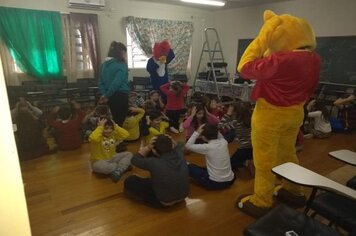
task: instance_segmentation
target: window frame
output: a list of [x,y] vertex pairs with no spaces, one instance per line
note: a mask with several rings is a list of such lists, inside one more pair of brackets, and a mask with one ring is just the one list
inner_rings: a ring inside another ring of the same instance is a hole
[[150,58],[146,56],[144,52],[141,49],[132,39],[129,33],[127,28],[126,27],[126,31],[127,51],[127,59],[128,67],[131,69],[145,69],[148,61]]

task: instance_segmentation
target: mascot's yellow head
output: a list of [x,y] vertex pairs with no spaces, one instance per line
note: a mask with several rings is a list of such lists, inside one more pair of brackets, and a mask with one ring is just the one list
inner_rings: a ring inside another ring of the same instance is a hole
[[316,46],[316,41],[313,29],[308,22],[303,19],[288,14],[278,15],[268,9],[264,13],[264,23],[258,35],[251,43],[245,51],[238,66],[238,71],[240,71],[245,64],[251,61],[259,58],[268,56],[274,52],[285,51],[291,51],[297,49],[307,49],[314,50]]

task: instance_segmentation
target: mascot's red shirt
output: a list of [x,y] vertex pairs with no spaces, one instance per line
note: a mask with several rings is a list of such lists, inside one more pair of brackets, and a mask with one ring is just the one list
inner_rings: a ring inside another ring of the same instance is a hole
[[244,79],[248,79],[257,80],[251,96],[253,100],[257,100],[259,98],[263,98],[270,103],[277,106],[289,106],[298,104],[307,101],[313,93],[318,83],[320,70],[320,58],[316,53],[303,50],[298,51],[278,52],[264,58],[254,60],[244,65],[242,69],[241,74]]

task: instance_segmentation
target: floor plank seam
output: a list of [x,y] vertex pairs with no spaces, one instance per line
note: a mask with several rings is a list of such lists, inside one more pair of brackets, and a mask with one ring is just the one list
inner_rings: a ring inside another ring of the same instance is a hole
[[86,203],[76,206],[63,210],[61,212],[62,215],[67,215],[81,210],[86,209],[91,207],[96,206],[103,203],[114,200],[124,194],[122,193],[118,193],[99,199]]

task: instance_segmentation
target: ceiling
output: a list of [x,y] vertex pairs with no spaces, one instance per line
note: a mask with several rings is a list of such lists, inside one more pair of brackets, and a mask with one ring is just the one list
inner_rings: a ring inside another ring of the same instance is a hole
[[224,7],[217,7],[198,4],[186,3],[179,0],[130,0],[132,1],[151,2],[163,4],[168,4],[181,6],[190,7],[207,10],[223,10],[237,8],[245,7],[250,6],[254,6],[263,4],[277,2],[290,1],[292,0],[224,0],[227,2],[226,3]]

